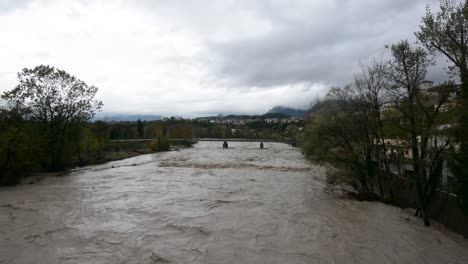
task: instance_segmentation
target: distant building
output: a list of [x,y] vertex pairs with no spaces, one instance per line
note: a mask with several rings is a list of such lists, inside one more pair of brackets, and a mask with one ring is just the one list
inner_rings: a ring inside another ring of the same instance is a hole
[[432,88],[434,86],[434,82],[426,80],[425,80],[421,82],[419,86],[419,89],[424,90]]

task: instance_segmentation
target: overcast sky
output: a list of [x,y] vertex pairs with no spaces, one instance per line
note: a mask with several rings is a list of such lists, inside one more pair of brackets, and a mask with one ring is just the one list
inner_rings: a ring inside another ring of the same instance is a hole
[[[65,70],[86,82],[99,87],[98,98],[104,102],[104,112],[111,112],[195,116],[222,113],[262,113],[277,105],[307,108],[314,99],[324,95],[330,86],[348,83],[359,70],[359,65],[386,52],[384,46],[405,38],[414,41],[413,31],[417,31],[427,3],[436,8],[438,0],[272,0],[268,1],[198,0],[95,1],[91,0],[0,0],[0,92],[11,89],[17,82],[16,73],[23,68],[46,64]],[[442,70],[432,70],[430,78],[439,81]]]

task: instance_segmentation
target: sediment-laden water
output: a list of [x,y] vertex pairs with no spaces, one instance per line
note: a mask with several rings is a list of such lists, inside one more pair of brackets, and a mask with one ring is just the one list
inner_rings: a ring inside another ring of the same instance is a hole
[[379,203],[360,202],[342,198],[324,191],[324,169],[306,162],[296,148],[283,144],[265,144],[266,149],[258,149],[258,143],[230,143],[230,149],[221,149],[222,142],[199,143],[192,149],[141,156],[121,161],[86,168],[61,177],[49,177],[37,184],[0,188],[0,263],[242,263],[468,263],[468,241],[442,227],[426,228],[410,214],[397,208]]

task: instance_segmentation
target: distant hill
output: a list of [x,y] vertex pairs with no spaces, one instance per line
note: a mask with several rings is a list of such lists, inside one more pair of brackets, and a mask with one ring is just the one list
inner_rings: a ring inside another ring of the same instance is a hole
[[266,119],[279,118],[279,119],[284,118],[290,118],[292,115],[287,114],[283,113],[268,113],[264,114],[260,116],[262,119]]
[[118,121],[116,122],[123,121],[136,121],[139,119],[142,121],[150,121],[161,120],[163,116],[155,115],[147,115],[129,114],[125,114],[105,113],[97,113],[95,117],[94,116],[94,120],[111,121]]
[[232,115],[234,114],[223,116],[219,116],[221,115],[215,116],[205,117],[195,118],[198,119],[204,119],[223,120],[228,120],[228,119],[233,120],[237,120],[258,119],[270,119],[274,118],[285,119],[289,118],[292,116],[282,113],[265,113],[267,114],[259,115]]
[[267,112],[267,114],[276,113],[285,114],[291,116],[297,116],[295,117],[303,116],[305,115],[307,111],[305,110],[297,109],[288,107],[280,106],[275,106]]

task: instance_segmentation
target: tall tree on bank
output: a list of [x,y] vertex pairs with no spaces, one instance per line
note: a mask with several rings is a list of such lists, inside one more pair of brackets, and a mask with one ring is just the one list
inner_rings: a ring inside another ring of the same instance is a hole
[[24,109],[26,120],[36,121],[42,124],[47,139],[47,149],[49,156],[47,163],[48,169],[57,170],[62,169],[66,164],[65,160],[63,160],[64,140],[67,130],[72,122],[85,121],[91,119],[94,115],[102,106],[102,102],[95,99],[98,88],[94,86],[89,86],[84,82],[64,71],[50,66],[41,65],[31,69],[24,68],[18,75],[19,83],[13,90],[5,92],[1,97],[5,100]]
[[412,155],[411,160],[412,171],[410,177],[416,189],[418,211],[417,215],[422,215],[425,225],[429,225],[428,207],[439,183],[442,170],[442,154],[448,146],[447,137],[439,135],[436,126],[442,106],[446,103],[451,92],[453,92],[454,86],[449,84],[442,86],[430,96],[421,91],[419,87],[424,80],[429,66],[432,62],[425,49],[419,47],[413,48],[406,39],[391,46],[392,59],[390,63],[388,73],[394,105],[401,114],[400,128],[406,134],[405,138],[410,146]]
[[390,169],[390,156],[386,154],[390,148],[385,141],[386,136],[384,132],[384,117],[381,110],[384,104],[389,102],[388,93],[387,71],[388,67],[387,63],[380,61],[375,61],[368,65],[363,65],[361,74],[357,75],[354,82],[354,88],[348,91],[353,95],[349,97],[351,101],[361,102],[362,108],[366,111],[368,116],[367,121],[374,138],[374,142],[371,143],[378,145],[377,149],[370,149],[373,151],[379,166],[376,170],[380,195],[385,198],[385,194],[383,190],[382,182],[384,179],[389,187],[389,192],[390,198],[393,198],[393,193],[391,185],[393,176]]
[[422,24],[420,27],[420,31],[415,33],[418,38],[429,50],[441,53],[452,63],[451,71],[458,74],[461,82],[461,92],[459,102],[460,117],[458,121],[458,127],[456,130],[455,136],[460,144],[460,148],[455,155],[455,164],[453,170],[458,182],[458,196],[461,203],[468,213],[468,163],[465,162],[468,160],[468,1],[464,1],[457,3],[451,0],[441,0],[440,5],[440,9],[435,15],[428,7],[426,16],[422,18]]
[[333,165],[334,169],[331,169],[327,178],[328,182],[335,185],[351,186],[363,199],[373,194],[373,181],[377,171],[373,161],[372,153],[375,136],[373,129],[373,123],[367,103],[361,95],[354,84],[343,87],[334,87],[328,93],[324,101],[316,104],[314,114],[310,119],[305,131],[305,136],[306,140],[302,143],[303,152],[310,158],[316,161]]

